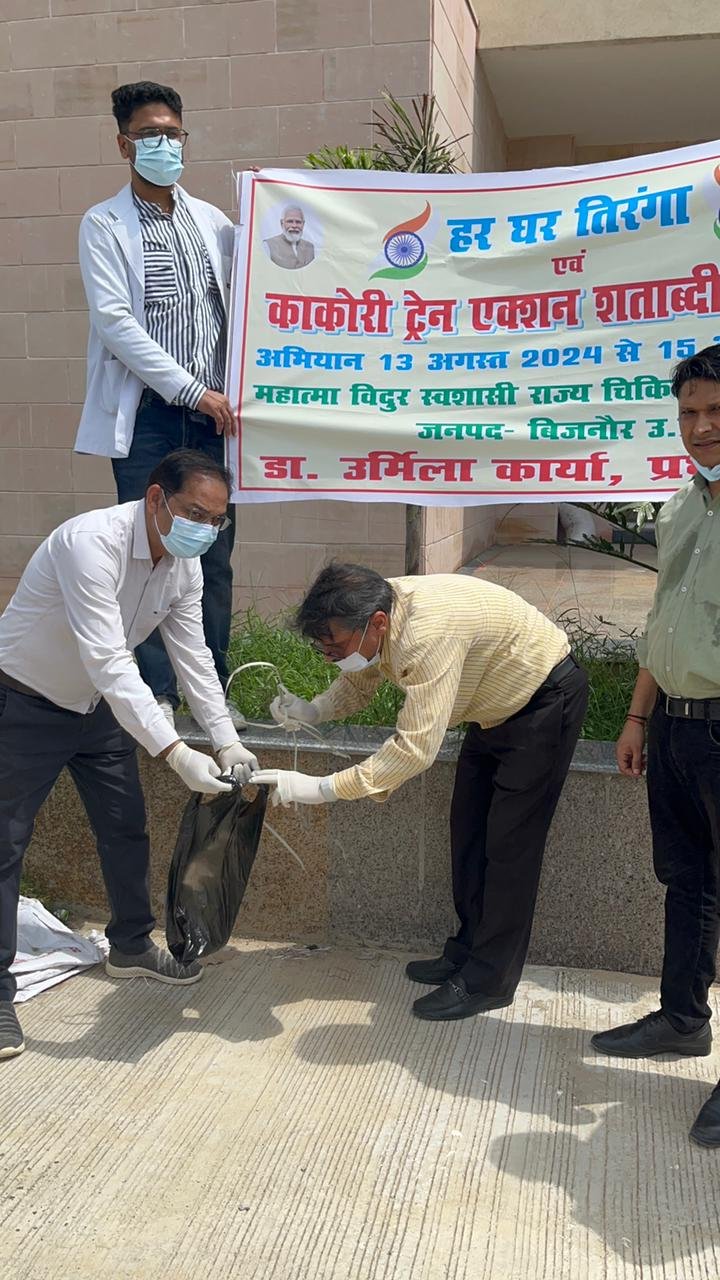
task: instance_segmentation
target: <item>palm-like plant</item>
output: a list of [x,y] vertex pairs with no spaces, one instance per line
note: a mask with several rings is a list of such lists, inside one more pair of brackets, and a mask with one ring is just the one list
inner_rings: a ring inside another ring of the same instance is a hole
[[388,91],[384,89],[382,96],[386,105],[384,111],[374,110],[372,121],[368,122],[374,129],[378,139],[370,148],[324,147],[318,152],[309,154],[306,159],[307,167],[315,169],[368,169],[414,173],[454,173],[459,171],[457,148],[462,139],[442,137],[437,124],[438,107],[433,95],[425,94],[413,99],[408,109]]
[[318,152],[308,154],[306,158],[306,167],[313,169],[341,169],[374,170],[379,168],[374,151],[366,148],[352,149],[342,145],[334,148],[323,146]]
[[646,502],[619,504],[610,502],[590,503],[577,502],[573,504],[601,517],[619,534],[617,543],[597,535],[587,535],[580,541],[573,541],[570,545],[579,546],[605,555],[630,561],[654,572],[659,572],[655,566],[644,561],[636,561],[634,557],[635,546],[639,544],[651,547],[656,545],[655,536],[643,531],[646,526],[654,523],[662,507],[661,503]]
[[443,138],[437,127],[437,104],[433,95],[425,94],[412,100],[410,112],[387,90],[382,93],[386,104],[386,112],[373,111],[373,124],[380,141],[375,144],[384,168],[411,173],[429,173],[440,174],[457,172],[459,168],[456,149],[462,138]]
[[[368,122],[374,129],[378,139],[368,148],[324,147],[306,157],[306,165],[313,169],[339,169],[374,170],[416,173],[450,174],[460,171],[457,147],[463,138],[442,138],[437,125],[437,104],[433,95],[425,94],[413,99],[408,110],[386,88],[382,94],[385,104],[384,111],[374,110],[372,121]],[[422,509],[414,504],[406,504],[406,539],[405,572],[413,574],[419,571],[422,521]]]

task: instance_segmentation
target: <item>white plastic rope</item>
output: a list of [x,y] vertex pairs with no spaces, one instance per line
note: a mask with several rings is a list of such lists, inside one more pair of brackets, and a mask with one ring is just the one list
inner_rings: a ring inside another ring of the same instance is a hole
[[[227,701],[230,686],[235,676],[246,670],[253,668],[265,668],[271,670],[276,678],[279,694],[289,693],[280,676],[279,670],[273,663],[255,660],[241,665],[230,674],[225,687],[225,697]],[[305,722],[296,721],[296,727],[291,728],[285,724],[277,726],[284,728],[286,732],[296,734],[301,726],[318,741],[323,742],[322,735],[311,725]],[[298,749],[297,737],[295,736],[293,759],[293,770],[297,772]],[[254,722],[247,719],[246,724],[250,727],[266,729],[267,725],[261,722]]]
[[[325,737],[310,723],[296,719],[295,718],[291,727],[288,723],[281,724],[276,721],[277,727],[284,728],[287,733],[296,734],[302,728],[323,745],[331,754],[335,754],[343,758],[350,758],[348,753],[339,749],[327,741]],[[279,693],[294,696],[284,683],[275,664],[265,661],[255,660],[241,665],[230,673],[225,688],[225,698],[227,699],[229,689],[234,678],[243,671],[253,668],[265,668],[271,670],[275,675]],[[247,719],[246,724],[250,727],[267,729],[267,722],[254,722]],[[296,739],[294,755],[294,768],[296,771],[298,748]]]
[[[293,770],[297,772],[299,747],[296,734],[302,728],[318,741],[331,753],[349,759],[348,753],[340,750],[326,741],[324,737],[312,724],[294,718],[292,724],[286,723],[276,725],[294,736],[293,753]],[[282,681],[278,668],[271,662],[257,660],[242,664],[230,673],[225,688],[225,698],[227,699],[231,684],[235,677],[244,671],[253,668],[265,668],[271,670],[275,676],[279,693],[293,696]],[[306,873],[306,868],[300,856],[282,836],[265,819],[264,826],[292,856]],[[246,726],[267,729],[267,723],[247,720]],[[293,807],[297,810],[297,801]]]
[[306,867],[300,856],[276,829],[265,819],[264,824],[264,828],[268,830],[281,844],[291,855],[297,861],[305,874],[306,872]]

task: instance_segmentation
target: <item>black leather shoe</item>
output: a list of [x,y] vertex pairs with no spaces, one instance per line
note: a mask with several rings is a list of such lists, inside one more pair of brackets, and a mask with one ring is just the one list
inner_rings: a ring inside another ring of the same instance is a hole
[[711,1053],[712,1037],[710,1025],[706,1025],[697,1032],[681,1033],[676,1030],[661,1011],[656,1011],[636,1021],[594,1035],[590,1041],[593,1047],[608,1055],[630,1058],[639,1058],[669,1053],[684,1056],[706,1056]]
[[710,1148],[720,1147],[720,1084],[718,1084],[701,1109],[689,1133],[691,1141],[703,1147]]
[[507,1006],[512,1003],[512,997],[491,997],[480,993],[472,994],[468,992],[463,978],[459,975],[446,981],[434,991],[416,1000],[413,1004],[413,1013],[419,1018],[426,1020],[458,1020],[483,1012]]
[[437,986],[454,976],[460,968],[444,956],[433,959],[412,961],[406,965],[406,974],[409,979],[415,982]]

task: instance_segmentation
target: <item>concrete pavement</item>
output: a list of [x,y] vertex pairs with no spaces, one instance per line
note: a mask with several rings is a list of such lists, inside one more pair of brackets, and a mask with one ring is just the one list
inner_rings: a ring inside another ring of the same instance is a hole
[[444,1280],[716,1280],[720,1272],[720,1154],[690,1147],[686,1130],[720,1072],[720,1052],[706,1059],[638,1063],[598,1059],[587,1046],[591,1031],[651,1010],[656,1002],[654,980],[572,970],[529,968],[513,1007],[457,1024],[428,1024],[409,1017],[410,1000],[422,992],[403,977],[403,956],[379,951],[320,949],[237,941],[192,988],[176,990],[140,980],[116,984],[93,970],[18,1008],[29,1041],[26,1054],[0,1068],[0,1275],[9,1280]]

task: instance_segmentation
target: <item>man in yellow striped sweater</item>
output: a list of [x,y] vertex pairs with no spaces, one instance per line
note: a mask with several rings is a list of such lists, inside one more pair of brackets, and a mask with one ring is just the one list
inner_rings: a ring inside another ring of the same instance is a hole
[[395,732],[375,754],[358,764],[323,779],[281,769],[260,771],[252,779],[277,787],[275,802],[316,804],[367,797],[380,802],[409,779],[432,766],[448,728],[470,722],[458,761],[450,819],[454,902],[460,925],[439,958],[408,964],[407,977],[438,988],[413,1003],[416,1016],[433,1020],[458,1019],[511,1003],[526,957],[547,832],[570,764],[587,705],[587,678],[572,658],[566,634],[519,596],[495,584],[464,575],[433,575],[386,580],[367,567],[334,563],[322,570],[298,610],[297,627],[342,673],[329,690],[309,702],[285,694],[270,707],[276,721],[314,723],[350,716],[368,703],[383,679],[391,680],[406,693]]

